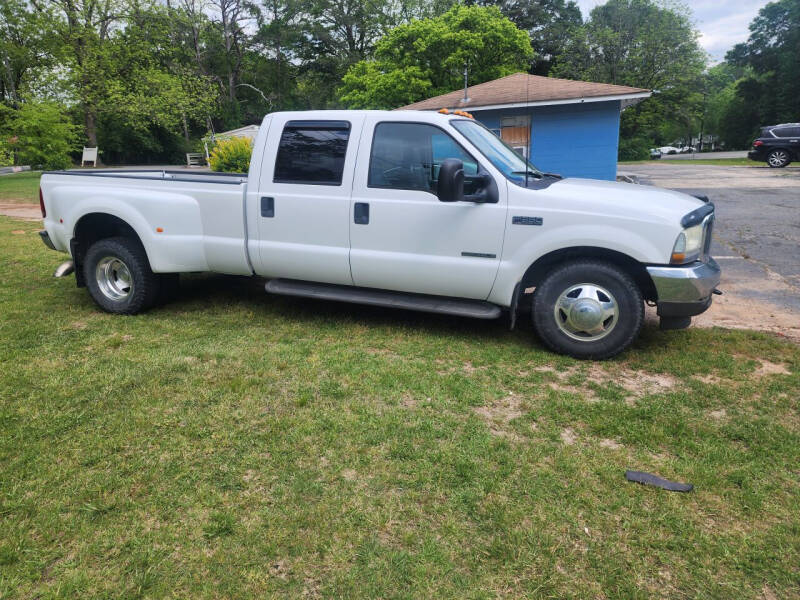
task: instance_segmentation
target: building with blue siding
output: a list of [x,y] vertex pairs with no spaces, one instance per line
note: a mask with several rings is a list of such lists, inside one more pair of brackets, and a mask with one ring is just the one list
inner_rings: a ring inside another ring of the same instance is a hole
[[445,94],[403,107],[407,110],[466,110],[542,170],[567,176],[612,180],[616,178],[620,115],[622,110],[650,96],[652,91],[633,87],[551,78],[520,73]]

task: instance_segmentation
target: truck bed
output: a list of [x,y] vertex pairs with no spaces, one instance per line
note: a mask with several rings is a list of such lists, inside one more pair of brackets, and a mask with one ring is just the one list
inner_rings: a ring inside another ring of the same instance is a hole
[[45,224],[57,249],[67,251],[79,221],[94,213],[109,214],[120,219],[132,227],[142,242],[155,272],[211,271],[235,274],[248,274],[252,272],[246,248],[246,231],[244,203],[248,175],[152,169],[151,170],[51,171],[43,173],[41,187],[47,214]]

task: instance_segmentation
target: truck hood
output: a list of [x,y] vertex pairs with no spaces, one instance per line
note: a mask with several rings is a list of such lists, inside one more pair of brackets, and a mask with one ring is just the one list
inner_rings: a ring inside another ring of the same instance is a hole
[[550,186],[547,190],[554,199],[561,198],[571,203],[580,202],[584,208],[600,213],[631,216],[635,215],[646,220],[658,220],[677,225],[683,216],[702,205],[703,201],[683,193],[651,186],[580,178],[566,178]]

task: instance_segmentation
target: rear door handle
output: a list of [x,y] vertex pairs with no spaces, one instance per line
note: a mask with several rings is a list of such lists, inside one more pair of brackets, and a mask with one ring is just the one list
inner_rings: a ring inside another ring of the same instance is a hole
[[369,204],[362,202],[356,202],[354,205],[354,224],[369,224]]
[[273,218],[275,214],[274,203],[274,197],[261,197],[261,216],[268,218]]

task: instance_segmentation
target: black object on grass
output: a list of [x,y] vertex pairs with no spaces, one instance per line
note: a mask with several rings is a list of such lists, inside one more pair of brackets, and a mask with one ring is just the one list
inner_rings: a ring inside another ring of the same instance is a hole
[[692,491],[694,486],[690,484],[670,481],[659,477],[655,475],[639,471],[626,470],[625,476],[627,480],[645,485],[650,485],[662,488],[669,491],[688,492]]

